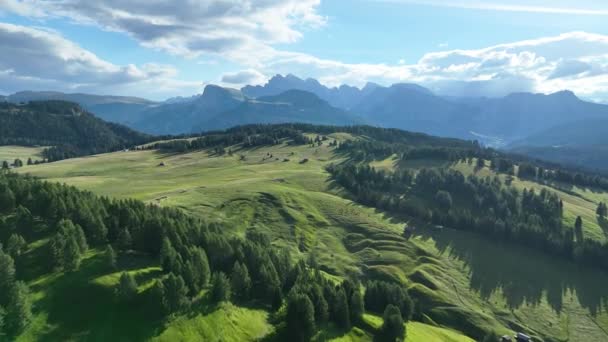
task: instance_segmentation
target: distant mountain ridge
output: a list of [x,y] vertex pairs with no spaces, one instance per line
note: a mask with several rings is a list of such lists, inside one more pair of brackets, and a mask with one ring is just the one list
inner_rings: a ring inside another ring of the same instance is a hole
[[118,123],[127,124],[140,120],[139,115],[145,110],[155,105],[156,102],[141,98],[134,97],[107,95],[96,95],[80,93],[66,93],[50,91],[21,91],[6,97],[7,101],[15,103],[26,103],[32,101],[56,100],[76,103],[105,120]]
[[[173,98],[163,102],[155,102],[134,97],[102,96],[83,94],[67,94],[52,92],[22,92],[8,96],[7,101],[16,102],[41,98],[59,98],[74,101],[93,113],[106,120],[125,124],[134,129],[153,134],[185,134],[246,124],[296,122],[339,125],[366,124],[421,132],[434,135],[474,140],[493,147],[510,148],[515,142],[520,147],[544,147],[564,144],[541,138],[545,131],[555,127],[554,135],[560,136],[561,132],[567,132],[562,141],[570,142],[569,149],[593,145],[591,135],[601,137],[608,136],[608,128],[602,124],[576,124],[590,120],[608,120],[608,105],[583,101],[570,91],[562,91],[550,94],[515,93],[499,98],[438,96],[428,89],[415,84],[401,83],[386,87],[371,83],[362,88],[345,85],[338,87],[328,87],[313,79],[302,79],[290,74],[273,76],[265,85],[246,86],[238,90],[209,84],[201,95]],[[552,149],[551,157],[560,151]]]
[[224,112],[234,109],[246,99],[239,90],[221,87],[213,85],[207,85],[204,90],[203,94],[192,98],[188,101],[183,101],[163,103],[146,110],[138,121],[134,122],[131,126],[137,129],[148,133],[157,134],[172,134],[191,133],[201,128],[203,123]]
[[305,80],[299,78],[291,74],[285,76],[276,75],[269,80],[264,86],[246,86],[240,89],[244,95],[251,98],[256,98],[277,95],[289,90],[299,90],[311,92],[335,107],[347,110],[351,109],[364,97],[380,86],[373,83],[368,83],[361,89],[352,86],[346,85],[330,88],[323,85],[315,79],[309,78]]

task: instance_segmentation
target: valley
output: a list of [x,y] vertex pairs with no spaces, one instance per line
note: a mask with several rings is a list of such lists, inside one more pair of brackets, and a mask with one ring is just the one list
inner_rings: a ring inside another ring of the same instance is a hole
[[[606,275],[529,249],[446,228],[437,229],[404,217],[397,217],[351,202],[347,193],[333,182],[325,169],[331,163],[341,163],[346,160],[327,142],[366,138],[346,133],[334,133],[320,146],[282,144],[250,148],[230,147],[233,155],[218,155],[210,149],[184,153],[161,153],[151,150],[110,153],[21,168],[19,172],[93,191],[97,194],[119,198],[135,198],[153,205],[181,208],[195,216],[225,223],[229,234],[244,237],[247,229],[254,227],[267,233],[275,246],[288,247],[295,259],[314,255],[325,273],[338,278],[353,275],[391,279],[407,286],[417,300],[426,303],[422,322],[408,322],[408,341],[468,341],[465,335],[479,338],[490,331],[502,334],[523,330],[545,341],[597,341],[605,339],[608,326]],[[238,340],[271,335],[274,329],[268,312],[236,307],[231,304],[210,312],[204,308],[195,317],[179,316],[151,335],[161,340],[170,340],[209,336],[209,326],[231,326],[230,332],[243,335],[225,336],[226,340]],[[608,194],[575,188],[563,189],[522,180],[516,177],[512,184],[517,188],[546,187],[555,192],[565,201],[564,225],[571,226],[574,216],[583,215],[585,235],[601,241],[607,240],[593,212],[597,202],[608,200]],[[410,169],[446,166],[464,173],[494,174],[488,167],[475,171],[468,163],[418,160],[397,165],[392,157],[374,162],[377,167],[389,170],[396,167]],[[369,333],[356,327],[346,333],[323,335],[340,340],[371,340]],[[37,336],[50,316],[42,310],[24,336]],[[100,274],[86,285],[102,289],[116,283],[118,277]],[[82,333],[83,326],[60,320],[54,323],[69,336]],[[136,274],[154,271],[153,263],[145,262],[129,271]],[[407,240],[401,236],[404,225],[417,226],[413,237]],[[40,284],[40,295],[57,285],[35,279],[32,284]],[[145,313],[132,313],[145,320]],[[217,323],[227,319],[233,323]]]

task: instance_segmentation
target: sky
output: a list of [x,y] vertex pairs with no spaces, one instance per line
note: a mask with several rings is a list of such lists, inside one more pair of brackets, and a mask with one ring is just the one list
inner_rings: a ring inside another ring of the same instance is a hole
[[437,94],[455,96],[503,96],[513,92],[529,92],[550,93],[567,89],[588,100],[608,103],[608,1],[588,0],[567,1],[557,0],[320,0],[96,0],[0,0],[0,95],[23,90],[46,90],[136,96],[157,100],[200,93],[210,83],[237,88],[247,84],[263,84],[274,75],[290,73],[302,78],[314,77],[327,86],[352,85],[362,87],[367,81],[388,85],[395,83],[415,83],[428,87]]

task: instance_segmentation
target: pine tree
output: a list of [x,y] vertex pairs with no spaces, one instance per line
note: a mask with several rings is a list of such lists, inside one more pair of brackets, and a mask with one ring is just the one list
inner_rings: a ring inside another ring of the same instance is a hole
[[10,300],[7,309],[7,330],[15,335],[23,331],[23,330],[31,320],[32,315],[31,310],[31,304],[29,298],[29,291],[27,285],[21,281],[17,281],[11,289]]
[[192,264],[194,268],[197,279],[199,282],[199,287],[202,288],[206,286],[209,282],[211,276],[211,272],[208,259],[206,254],[204,250],[200,247],[196,247],[193,252],[192,257]]
[[27,165],[33,165],[34,164],[31,158],[28,158],[27,163]]
[[237,260],[233,267],[231,275],[231,287],[233,295],[236,299],[244,301],[249,299],[252,282],[246,265],[240,264]]
[[108,244],[105,249],[104,254],[105,265],[106,265],[108,269],[112,270],[116,269],[116,255],[114,251],[114,250],[110,244]]
[[16,273],[14,261],[12,257],[8,254],[3,252],[0,247],[0,305],[4,305],[8,304],[10,291],[12,289],[15,279],[15,273]]
[[362,320],[364,312],[364,306],[363,297],[359,289],[355,288],[351,295],[349,308],[351,317],[351,322],[356,323],[360,322]]
[[169,273],[168,277],[163,281],[164,295],[162,303],[166,311],[170,313],[176,312],[184,309],[188,306],[189,302],[187,295],[188,290],[182,277],[176,275],[172,273]]
[[229,281],[226,275],[222,272],[218,272],[214,274],[212,282],[211,296],[212,300],[216,302],[229,301],[231,296],[231,286]]
[[0,184],[0,213],[8,213],[12,212],[15,208],[16,204],[16,200],[13,192],[9,186],[2,184]]
[[31,229],[34,221],[31,212],[26,208],[21,205],[17,207],[16,212],[16,226],[17,230],[21,232],[25,232]]
[[392,342],[404,340],[406,336],[406,332],[404,322],[399,308],[391,304],[389,304],[386,308],[383,315],[383,324],[381,328],[380,337],[379,335],[381,341]]
[[124,271],[121,275],[119,283],[117,289],[117,294],[120,299],[126,301],[132,300],[137,294],[137,284],[135,280],[132,275]]
[[336,298],[335,307],[331,309],[333,309],[333,321],[341,328],[345,330],[350,329],[351,325],[349,309],[348,304],[348,300],[345,291],[341,286],[336,292]]
[[287,300],[287,311],[286,318],[287,330],[291,336],[296,341],[310,341],[315,331],[315,314],[313,305],[309,297],[305,294],[294,292],[292,291]]
[[78,244],[80,251],[81,254],[84,254],[88,249],[88,245],[84,232],[80,226],[78,225],[74,225],[73,228],[73,233]]
[[5,334],[5,324],[6,318],[5,320],[6,315],[6,311],[1,305],[0,308],[0,335],[1,337],[4,333]]
[[160,260],[163,271],[168,272],[177,272],[176,268],[177,260],[177,251],[173,247],[170,240],[166,236],[163,240],[160,252]]
[[4,160],[2,164],[2,169],[4,170],[8,170],[10,167],[9,163],[7,162],[9,161]]
[[603,218],[607,216],[608,214],[608,208],[605,203],[601,202],[600,202],[597,208],[596,213],[600,218]]
[[12,234],[8,240],[7,242],[6,251],[8,253],[12,256],[13,260],[20,256],[24,249],[26,248],[27,244],[25,240],[21,235],[17,234]]
[[63,262],[64,270],[72,272],[76,271],[80,268],[81,258],[80,247],[75,237],[72,236],[66,239],[66,242],[63,253]]
[[187,261],[184,266],[182,271],[182,275],[186,285],[188,288],[190,296],[196,296],[200,290],[200,287],[196,277],[194,268],[191,262]]
[[578,243],[582,243],[584,239],[582,226],[583,228],[583,222],[581,217],[579,216],[577,216],[574,227],[576,239]]
[[66,241],[63,235],[57,232],[50,240],[48,245],[49,257],[49,261],[52,267],[57,268],[62,268],[64,265],[64,253],[65,249]]
[[166,314],[166,313],[170,313],[170,309],[166,292],[166,289],[163,281],[157,279],[152,289],[152,293],[153,297],[155,300],[155,302],[160,304],[161,311]]
[[125,228],[120,231],[118,236],[117,238],[119,250],[127,251],[131,249],[132,247],[132,238],[130,233],[128,229],[126,228]]

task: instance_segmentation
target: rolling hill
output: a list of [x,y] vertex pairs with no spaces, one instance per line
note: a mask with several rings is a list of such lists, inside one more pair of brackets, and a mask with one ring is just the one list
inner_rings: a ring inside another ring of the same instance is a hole
[[[155,143],[151,149],[112,153],[20,168],[19,172],[33,175],[54,183],[65,183],[114,199],[123,199],[137,214],[125,210],[118,222],[103,219],[110,232],[121,227],[124,219],[133,230],[133,251],[125,250],[115,233],[108,233],[108,240],[118,252],[117,270],[104,269],[104,245],[92,242],[78,272],[32,271],[24,278],[30,286],[34,317],[18,340],[45,338],[72,339],[85,334],[92,339],[162,340],[203,339],[214,337],[221,326],[225,340],[283,340],[289,304],[277,310],[263,300],[253,304],[234,299],[216,306],[208,286],[191,299],[191,307],[162,319],[153,315],[154,282],[170,277],[157,258],[138,251],[143,232],[165,232],[175,246],[193,243],[199,235],[214,270],[223,269],[218,263],[229,247],[209,238],[218,232],[227,238],[256,240],[252,232],[265,233],[272,245],[265,250],[288,249],[292,261],[309,260],[309,265],[318,265],[321,276],[338,284],[345,279],[355,279],[370,287],[369,281],[387,281],[404,287],[417,304],[411,321],[407,323],[407,341],[478,341],[491,332],[502,335],[522,331],[541,341],[600,341],[607,337],[608,315],[602,305],[608,297],[606,272],[590,259],[554,254],[554,248],[539,247],[550,240],[538,240],[539,246],[517,241],[519,235],[533,233],[502,227],[511,233],[499,238],[488,233],[496,227],[468,229],[434,212],[471,213],[475,227],[490,213],[504,217],[505,209],[488,209],[496,198],[519,194],[514,203],[504,204],[516,218],[527,210],[517,204],[525,198],[533,199],[539,214],[551,206],[553,193],[563,201],[563,213],[549,211],[539,220],[558,219],[560,229],[571,232],[575,216],[583,217],[582,233],[588,241],[606,244],[605,223],[594,214],[597,203],[608,201],[605,185],[594,187],[516,175],[523,164],[515,165],[515,176],[499,170],[497,160],[506,156],[482,149],[474,143],[452,139],[441,139],[421,134],[367,127],[334,127],[303,125],[279,125],[275,126],[247,126],[182,141],[178,151],[176,141]],[[383,323],[382,314],[366,301],[366,314],[349,328],[320,324],[312,340],[346,340],[373,341]],[[159,231],[155,219],[140,227],[137,220],[146,216],[142,208],[179,208],[179,212],[205,223],[191,232],[188,224],[164,223]],[[16,266],[35,263],[49,242],[43,230],[26,238],[27,245]],[[126,305],[113,294],[123,271],[133,275],[137,282],[136,305]],[[454,192],[445,179],[474,188],[488,185],[481,202]],[[447,212],[435,198],[435,193],[418,187],[417,183],[440,187],[453,194],[452,207]],[[84,300],[70,306],[73,314],[64,314],[57,308],[75,296],[85,296],[96,293],[94,303]],[[372,184],[369,197],[361,197],[357,189],[367,189]],[[420,215],[413,209],[417,204],[427,209]],[[186,249],[179,248],[182,258],[188,258]],[[140,207],[134,199],[151,205]],[[399,178],[399,185],[385,183]],[[130,326],[120,323],[129,316]],[[118,202],[110,208],[120,210]],[[572,242],[580,247],[580,239]]]
[[53,146],[43,153],[47,159],[55,160],[73,156],[99,153],[123,148],[146,142],[150,137],[118,124],[108,123],[87,112],[78,105],[74,103],[59,101],[39,101],[21,105],[6,103],[0,104],[0,145]]

